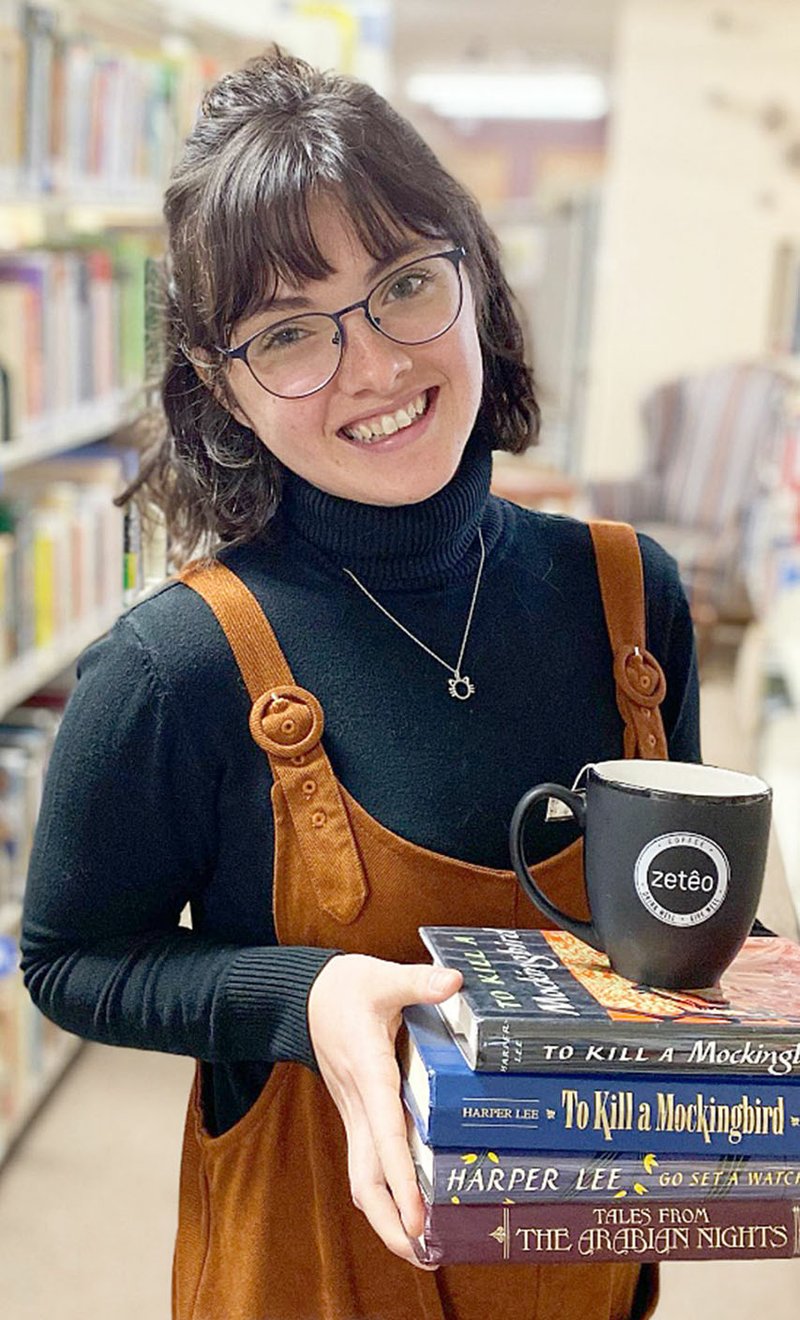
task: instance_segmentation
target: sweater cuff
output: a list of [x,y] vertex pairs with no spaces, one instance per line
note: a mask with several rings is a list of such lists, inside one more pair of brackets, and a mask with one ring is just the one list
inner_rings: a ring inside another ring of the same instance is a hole
[[221,1012],[224,1018],[223,1031],[228,1040],[232,1056],[244,1060],[295,1061],[318,1071],[308,1027],[307,1003],[312,984],[322,969],[340,950],[295,946],[246,948],[236,953],[227,969],[222,990]]

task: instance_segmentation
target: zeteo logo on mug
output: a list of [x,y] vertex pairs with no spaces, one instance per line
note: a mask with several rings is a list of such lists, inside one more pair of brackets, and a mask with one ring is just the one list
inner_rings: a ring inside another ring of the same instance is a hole
[[638,856],[634,869],[635,889],[642,903],[653,916],[669,925],[686,927],[700,924],[710,918],[721,906],[728,890],[730,867],[726,854],[713,840],[701,835],[681,833],[667,833],[649,842]]
[[[510,843],[513,865],[521,886],[537,907],[559,925],[607,955],[615,971],[640,984],[673,989],[697,990],[714,987],[752,928],[762,888],[771,819],[771,788],[757,777],[721,768],[688,763],[629,759],[586,766],[585,792],[545,783],[527,792],[517,805],[511,822]],[[555,800],[568,806],[584,834],[584,876],[590,920],[576,920],[559,909],[542,890],[524,858],[524,827],[537,802]]]

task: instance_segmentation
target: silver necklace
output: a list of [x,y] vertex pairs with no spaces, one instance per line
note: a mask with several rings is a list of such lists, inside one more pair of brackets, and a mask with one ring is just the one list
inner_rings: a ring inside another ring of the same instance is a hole
[[376,599],[349,568],[342,569],[377,608],[407,636],[448,670],[453,676],[447,681],[450,696],[460,700],[467,700],[475,693],[475,687],[469,677],[460,671],[470,630],[485,560],[485,548],[481,528],[477,527],[480,546],[480,561],[467,620],[456,665],[453,667],[418,638]]

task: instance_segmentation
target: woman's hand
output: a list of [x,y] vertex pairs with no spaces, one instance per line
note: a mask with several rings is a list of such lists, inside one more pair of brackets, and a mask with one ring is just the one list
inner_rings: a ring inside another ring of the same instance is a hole
[[311,1040],[321,1074],[342,1118],[348,1142],[348,1171],[353,1201],[391,1252],[420,1266],[408,1238],[420,1236],[424,1227],[422,1202],[408,1148],[395,1045],[403,1007],[416,1003],[438,1003],[459,990],[462,980],[460,972],[423,965],[407,965],[356,954],[343,954],[330,960],[315,979],[308,1000],[308,1017]]

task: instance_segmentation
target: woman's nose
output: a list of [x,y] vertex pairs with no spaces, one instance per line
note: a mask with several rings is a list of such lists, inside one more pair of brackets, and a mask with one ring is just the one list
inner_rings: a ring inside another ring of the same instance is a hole
[[378,394],[388,394],[413,365],[407,347],[387,338],[369,322],[363,309],[352,310],[343,324],[344,338],[342,361],[336,378],[337,386],[349,395],[367,391]]

